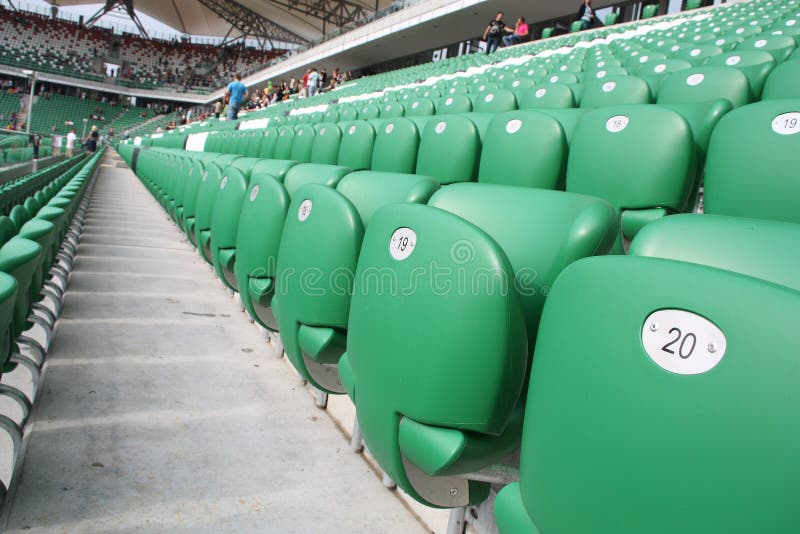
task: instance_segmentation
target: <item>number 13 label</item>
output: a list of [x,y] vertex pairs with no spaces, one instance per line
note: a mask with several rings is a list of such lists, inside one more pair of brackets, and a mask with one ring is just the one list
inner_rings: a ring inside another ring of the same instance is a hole
[[649,315],[643,325],[641,335],[642,345],[652,361],[666,370],[676,374],[689,375],[701,374],[709,371],[719,364],[725,354],[726,348],[726,339],[724,333],[714,324],[706,318],[684,310],[663,309]]

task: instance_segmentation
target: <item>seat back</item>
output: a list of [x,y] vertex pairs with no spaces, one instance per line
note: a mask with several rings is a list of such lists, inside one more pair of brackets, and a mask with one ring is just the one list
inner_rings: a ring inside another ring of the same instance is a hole
[[342,136],[338,158],[338,164],[356,170],[366,169],[370,168],[376,133],[372,125],[366,121],[356,121],[347,123],[339,123],[342,130]]
[[734,108],[748,103],[752,97],[747,77],[739,70],[728,67],[700,67],[673,73],[663,81],[658,91],[657,100],[658,104],[687,103],[699,103],[712,102],[721,98],[728,100]]
[[295,136],[295,127],[288,125],[286,125],[279,128],[277,141],[275,142],[274,159],[286,160],[290,159],[292,146]]
[[339,127],[333,123],[320,123],[315,126],[316,133],[310,156],[310,162],[320,164],[337,165],[342,133]]
[[423,131],[416,166],[416,172],[421,175],[432,177],[442,184],[474,180],[476,176],[479,152],[481,147],[479,132],[474,123],[465,117],[453,115],[447,115],[436,117],[428,122]]
[[446,96],[441,99],[436,107],[437,114],[440,115],[462,113],[470,112],[472,109],[472,103],[468,96],[464,94],[452,94]]
[[730,52],[711,58],[706,65],[711,66],[726,66],[738,69],[744,73],[747,77],[750,84],[752,94],[756,99],[762,94],[763,87],[768,75],[776,65],[774,58],[767,52],[755,50],[738,51]]
[[241,207],[236,234],[236,253],[234,267],[236,283],[243,304],[251,317],[266,328],[277,330],[278,326],[273,314],[271,303],[275,288],[275,275],[277,263],[277,254],[283,227],[290,201],[289,194],[282,184],[269,174],[256,173],[252,176]]
[[629,255],[663,258],[699,264],[740,273],[795,289],[800,291],[800,249],[796,245],[800,240],[800,224],[718,215],[681,214],[665,218],[648,225],[639,232],[630,247]]
[[509,90],[499,89],[485,92],[476,96],[473,106],[473,111],[477,113],[498,113],[517,109],[517,104],[515,94]]
[[546,114],[530,110],[518,110],[495,115],[488,128],[482,150],[478,175],[479,182],[551,189],[556,189],[562,181],[566,159],[567,145],[563,129],[557,120]]
[[210,224],[211,238],[211,258],[219,279],[232,290],[237,290],[238,286],[233,268],[240,214],[243,202],[248,185],[248,176],[239,169],[233,166],[225,168],[219,184],[219,190],[215,195]]
[[765,83],[762,97],[764,100],[783,99],[795,99],[800,98],[800,60],[791,60],[778,65],[769,75]]
[[[798,523],[788,496],[797,485],[789,465],[800,443],[794,430],[793,411],[784,409],[794,396],[800,373],[795,348],[796,317],[800,311],[800,293],[763,281],[695,264],[640,257],[605,257],[581,261],[566,269],[553,287],[543,314],[531,375],[521,457],[520,482],[501,490],[494,510],[501,532],[599,532],[632,533],[793,531]],[[598,330],[599,336],[575,335],[589,328]],[[741,458],[748,458],[747,469],[742,470]],[[757,436],[744,429],[758,427]],[[762,385],[743,389],[742,384]]]
[[800,152],[797,144],[800,139],[800,99],[764,101],[740,108],[729,113],[720,121],[711,137],[705,175],[705,211],[709,213],[795,222],[800,222],[800,214],[796,207],[800,194],[800,183],[797,179],[796,169],[800,163]]
[[[653,214],[656,209],[662,214],[689,210],[688,201],[695,187],[696,167],[696,152],[692,132],[685,120],[678,113],[658,106],[632,105],[602,108],[586,113],[579,123],[573,137],[567,167],[566,190],[604,198],[620,210],[625,218],[636,220],[636,210],[642,210],[641,216]],[[628,232],[623,223],[626,238],[632,238],[635,230]],[[620,251],[621,241],[615,251]]]
[[375,171],[403,173],[410,174],[414,172],[419,144],[419,134],[415,123],[410,120],[401,118],[382,121],[375,125],[376,135],[372,157],[371,169]]
[[[311,157],[312,150],[316,133],[315,127],[310,124],[304,124],[295,128],[295,135],[291,145],[291,149],[289,153],[289,159],[300,162],[309,162]],[[286,159],[288,158],[278,158],[281,159]]]
[[410,117],[413,116],[427,116],[435,114],[435,108],[432,100],[425,98],[421,98],[416,100],[415,100],[408,105],[405,115]]
[[572,91],[568,86],[559,84],[550,84],[525,90],[520,103],[520,109],[549,108],[571,108],[575,106],[575,99]]
[[267,128],[263,133],[259,146],[257,156],[261,158],[272,159],[275,154],[275,150],[278,138],[278,130],[275,128]]
[[648,104],[652,101],[649,86],[642,79],[632,76],[610,76],[604,78],[587,82],[582,93],[580,106],[584,108],[592,108],[623,104]]

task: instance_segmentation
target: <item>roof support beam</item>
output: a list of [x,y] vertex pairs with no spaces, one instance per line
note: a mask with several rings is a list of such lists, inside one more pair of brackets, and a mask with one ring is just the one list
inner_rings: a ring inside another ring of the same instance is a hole
[[197,0],[203,5],[242,33],[244,37],[256,39],[263,47],[266,41],[272,45],[273,40],[299,44],[307,44],[307,40],[285,28],[265,18],[259,14],[234,1],[218,0]]
[[359,20],[369,16],[372,12],[367,8],[357,3],[350,0],[270,0],[270,2],[290,11],[295,11],[307,16],[310,16],[331,24],[339,28],[348,24]]
[[133,0],[106,0],[104,6],[102,7],[85,22],[85,26],[89,28],[103,16],[118,7],[125,11],[128,16],[134,23],[141,36],[148,39],[149,37],[143,25],[134,11]]

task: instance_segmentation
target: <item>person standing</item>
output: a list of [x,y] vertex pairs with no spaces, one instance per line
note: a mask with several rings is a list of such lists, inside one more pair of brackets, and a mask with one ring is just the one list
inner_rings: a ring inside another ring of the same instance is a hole
[[73,157],[75,144],[77,138],[74,127],[69,132],[66,137],[66,156],[69,158]]
[[511,35],[503,37],[503,42],[505,46],[511,46],[523,42],[527,37],[529,32],[529,28],[524,17],[519,17],[516,22],[514,33]]
[[38,160],[39,156],[40,142],[40,136],[36,134],[31,134],[29,140],[32,147],[33,155],[33,160]]
[[591,5],[591,0],[584,0],[579,9],[576,19],[582,21],[582,30],[588,30],[595,23],[596,17],[594,10]]
[[504,15],[502,11],[497,13],[495,19],[491,20],[483,34],[483,40],[487,42],[486,53],[488,55],[495,51],[499,47],[503,32],[510,33],[514,30],[510,30],[502,20]]
[[99,137],[99,133],[96,125],[92,125],[91,130],[86,140],[87,153],[90,155],[96,151],[98,145]]
[[241,75],[237,73],[233,76],[233,80],[227,87],[226,94],[229,98],[227,112],[227,120],[234,120],[238,118],[238,114],[242,104],[247,95],[247,88],[241,81]]
[[314,67],[312,68],[307,80],[307,86],[308,96],[312,97],[316,95],[319,85],[319,75]]
[[213,105],[213,112],[216,119],[219,119],[220,117],[223,105],[222,100],[217,100]]

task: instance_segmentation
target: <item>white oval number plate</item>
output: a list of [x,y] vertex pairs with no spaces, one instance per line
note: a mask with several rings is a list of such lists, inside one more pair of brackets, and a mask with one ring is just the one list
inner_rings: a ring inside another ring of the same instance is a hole
[[722,331],[710,321],[703,317],[687,311],[672,309],[663,309],[650,314],[645,321],[641,333],[642,345],[652,361],[669,372],[684,375],[695,375],[707,372],[719,364],[726,352],[726,338]]
[[415,248],[417,239],[416,234],[412,229],[405,227],[401,227],[394,231],[389,242],[389,250],[392,257],[396,260],[401,261],[407,259],[411,254]]
[[606,128],[609,132],[613,133],[617,133],[623,130],[627,127],[629,123],[629,118],[626,116],[620,115],[609,118],[606,124]]
[[298,211],[298,221],[303,222],[308,219],[312,209],[312,201],[309,199],[305,199],[301,204]]
[[776,116],[772,122],[772,129],[777,133],[783,135],[790,135],[800,133],[800,112],[789,112]]

